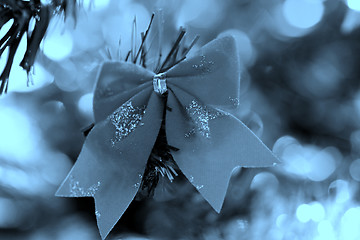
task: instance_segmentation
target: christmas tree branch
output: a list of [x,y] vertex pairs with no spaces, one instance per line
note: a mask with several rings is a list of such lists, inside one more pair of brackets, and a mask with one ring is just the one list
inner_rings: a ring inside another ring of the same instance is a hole
[[[34,63],[40,44],[46,33],[50,20],[53,15],[64,12],[66,17],[71,11],[75,17],[75,10],[76,0],[53,0],[48,3],[43,3],[39,0],[31,0],[27,1],[23,0],[0,0],[0,25],[1,29],[7,22],[14,20],[10,28],[0,41],[0,54],[1,58],[8,47],[9,52],[5,66],[0,76],[0,95],[8,90],[8,82],[14,59],[21,40],[26,32],[27,38],[27,47],[23,58],[20,64],[21,67],[29,73]],[[35,22],[34,27],[30,26],[31,21]]]

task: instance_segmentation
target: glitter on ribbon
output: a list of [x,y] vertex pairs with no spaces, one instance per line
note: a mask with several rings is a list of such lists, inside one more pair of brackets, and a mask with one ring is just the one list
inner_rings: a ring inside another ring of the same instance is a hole
[[100,186],[100,182],[97,182],[97,184],[94,184],[88,188],[86,188],[80,187],[80,185],[79,181],[75,181],[73,177],[71,175],[70,180],[70,196],[73,197],[94,197]]
[[196,185],[196,189],[199,190],[203,188],[205,186],[203,185]]
[[212,66],[213,64],[214,66],[214,62],[212,61],[207,61],[205,56],[201,56],[200,64],[195,64],[192,66],[193,68],[201,71],[205,73],[206,72],[211,72]]
[[229,97],[229,99],[234,106],[237,107],[240,105],[240,99],[238,98],[233,98]]
[[111,141],[113,145],[120,141],[130,134],[130,133],[134,131],[137,126],[142,125],[141,121],[145,112],[145,106],[140,108],[138,107],[134,108],[131,101],[128,101],[118,108],[114,113],[109,116],[109,118],[116,129],[115,134],[115,138],[111,140]]
[[113,96],[114,94],[113,90],[109,87],[105,87],[100,89],[97,97],[99,98],[103,98]]
[[188,114],[192,120],[195,126],[195,128],[191,130],[190,131],[189,133],[185,134],[185,137],[189,137],[197,132],[201,134],[202,136],[206,138],[210,138],[210,132],[209,121],[215,119],[220,116],[226,115],[226,113],[225,113],[211,109],[198,103],[196,100],[192,100],[192,101],[189,106],[185,107]]
[[95,211],[95,214],[97,218],[100,218],[101,217],[101,213],[99,211]]
[[134,188],[139,189],[139,187],[140,187],[143,176],[142,174],[138,174],[139,181],[138,182],[134,184]]

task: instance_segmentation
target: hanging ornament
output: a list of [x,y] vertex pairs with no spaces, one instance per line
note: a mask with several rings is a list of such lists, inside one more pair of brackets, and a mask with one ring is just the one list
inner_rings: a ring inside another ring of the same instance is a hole
[[[99,73],[93,101],[95,125],[88,135],[77,161],[57,192],[56,196],[71,197],[93,197],[95,201],[97,221],[101,236],[104,239],[124,213],[138,192],[149,183],[149,167],[170,178],[176,177],[178,171],[182,172],[191,183],[217,212],[221,210],[232,171],[237,167],[269,167],[279,162],[272,153],[245,125],[233,115],[238,109],[239,105],[234,103],[233,99],[239,99],[240,76],[239,63],[234,39],[229,35],[214,40],[202,47],[194,57],[184,59],[167,70],[154,72],[132,62],[105,62]],[[159,150],[171,156],[153,159]]]

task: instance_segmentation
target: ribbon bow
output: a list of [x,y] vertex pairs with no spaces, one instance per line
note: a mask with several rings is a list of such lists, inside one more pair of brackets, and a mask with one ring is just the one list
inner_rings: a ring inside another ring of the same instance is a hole
[[[165,111],[165,127],[168,144],[180,149],[171,153],[176,163],[187,178],[216,211],[220,212],[232,172],[235,167],[265,167],[272,166],[279,161],[266,146],[239,120],[232,115],[238,107],[240,80],[239,62],[234,40],[230,35],[214,40],[202,47],[196,55],[179,63],[164,73],[156,74],[133,63],[121,62],[106,62],[99,73],[93,105],[96,124],[88,136],[77,161],[57,192],[57,196],[74,197],[91,197],[95,199],[97,221],[101,236],[105,238],[135,197],[148,159],[158,135]],[[161,96],[167,91],[166,97]]]

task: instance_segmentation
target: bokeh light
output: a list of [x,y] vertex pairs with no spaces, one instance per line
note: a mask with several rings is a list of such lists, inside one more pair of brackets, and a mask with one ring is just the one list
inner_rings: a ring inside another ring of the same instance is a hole
[[349,8],[354,10],[356,11],[360,11],[360,2],[357,0],[347,0],[347,4]]
[[318,222],[325,218],[325,210],[321,203],[317,202],[313,202],[309,204],[302,204],[297,207],[296,212],[296,216],[299,221],[303,223],[306,223],[310,221],[311,220],[315,222]]
[[[119,1],[118,6],[114,7],[113,11],[117,14],[107,14],[102,21],[101,30],[105,40],[106,45],[105,46],[110,49],[111,54],[114,59],[119,59],[119,54],[123,59],[132,47],[131,38],[134,24],[134,20],[136,17],[136,21],[137,35],[141,31],[145,31],[149,23],[151,16],[150,12],[141,4],[136,3],[132,2],[123,1]],[[134,41],[136,43],[136,47],[140,45],[140,39],[137,37]]]
[[274,146],[274,152],[278,154],[284,162],[282,167],[287,171],[295,174],[301,177],[305,177],[310,179],[314,181],[322,181],[326,179],[335,171],[336,165],[336,157],[333,150],[337,150],[332,148],[322,149],[322,150],[317,147],[313,146],[303,146],[298,143],[295,139],[288,136],[284,136],[277,141]]
[[98,11],[103,10],[107,8],[110,2],[110,0],[82,0],[82,3],[85,9],[91,10],[94,11]]
[[283,5],[284,4],[279,4],[281,5],[277,5],[273,6],[271,18],[267,19],[264,20],[268,26],[267,28],[270,34],[276,38],[282,41],[288,41],[293,38],[296,38],[304,36],[310,33],[312,29],[313,28],[299,28],[289,23],[284,14]]
[[56,86],[60,88],[62,90],[68,92],[72,92],[78,90],[80,86],[81,82],[77,81],[81,78],[78,76],[77,66],[71,61],[64,61],[59,65],[53,69],[53,73],[55,78],[55,82]]
[[93,114],[93,94],[91,93],[87,93],[89,94],[85,94],[79,99],[78,104],[79,111],[87,117],[90,118],[92,118]]
[[360,234],[360,228],[358,227],[360,224],[360,209],[359,207],[355,207],[347,210],[341,219],[341,226],[340,239],[349,240],[355,240],[359,238]]
[[49,29],[45,38],[40,46],[40,48],[49,59],[56,61],[60,61],[66,58],[71,54],[73,47],[73,41],[72,36],[70,31],[61,24],[61,19],[56,18],[51,21],[49,25]]
[[317,228],[319,235],[319,236],[314,239],[316,240],[336,240],[337,238],[335,233],[334,228],[329,220],[324,220],[319,223]]
[[357,159],[353,161],[350,166],[349,169],[350,174],[353,179],[359,182],[360,182],[360,159]]
[[342,23],[341,28],[341,32],[344,34],[349,34],[353,31],[359,28],[360,24],[360,11],[354,11],[350,10],[348,11],[347,11],[346,15]]
[[[204,28],[212,26],[217,24],[217,22],[221,16],[222,2],[217,1],[213,0],[198,0],[194,1],[190,0],[184,0],[178,12],[177,21],[177,27],[185,26],[189,25],[200,28]],[[206,21],[203,20],[206,19]]]
[[47,158],[52,159],[51,164],[44,164],[41,169],[41,177],[48,183],[54,186],[58,186],[63,180],[66,175],[71,168],[72,167],[72,163],[69,157],[63,153],[61,152],[54,152],[50,151],[46,153],[42,156]]
[[286,223],[288,216],[287,214],[280,214],[276,219],[276,223],[277,227],[282,228],[286,225]]
[[322,204],[318,202],[312,202],[311,204],[310,202],[311,212],[311,220],[315,221],[313,222],[318,222],[324,219],[325,215],[325,210]]
[[352,62],[351,51],[345,43],[341,42],[334,42],[328,45],[323,45],[315,50],[309,60],[299,67],[295,61],[291,65],[292,69],[288,76],[292,80],[291,83],[301,95],[313,98],[333,98],[337,93],[339,88],[343,83],[351,71]]
[[77,26],[74,30],[72,34],[73,34],[73,38],[74,44],[73,49],[75,49],[79,52],[84,51],[98,51],[103,46],[104,42],[103,35],[101,29],[101,25],[98,24],[97,19],[93,16],[96,16],[94,12],[90,12],[87,17],[82,17],[77,20]]
[[347,202],[351,198],[349,186],[348,182],[344,180],[334,180],[329,186],[329,192],[335,192],[336,196],[335,199],[336,203],[342,204],[343,203]]
[[37,139],[38,137],[36,132],[32,130],[31,123],[27,115],[19,111],[12,108],[5,107],[0,105],[1,106],[0,117],[0,156],[5,157],[11,158],[18,161],[24,161],[24,159],[28,159],[28,156],[32,153],[36,146]]
[[307,204],[302,204],[300,205],[299,205],[296,211],[296,216],[299,221],[303,223],[305,223],[311,220],[312,214],[312,207]]
[[257,174],[253,179],[250,187],[253,189],[261,189],[265,186],[269,189],[276,189],[279,183],[277,178],[271,173],[266,172],[262,172],[262,173]]
[[324,13],[324,6],[322,0],[286,0],[283,5],[283,13],[287,21],[292,25],[299,28],[310,28],[316,25],[321,20]]

